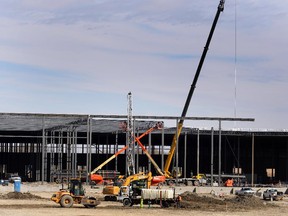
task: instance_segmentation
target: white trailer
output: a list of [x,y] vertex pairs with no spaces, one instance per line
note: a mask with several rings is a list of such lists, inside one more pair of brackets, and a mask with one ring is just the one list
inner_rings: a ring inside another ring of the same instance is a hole
[[118,201],[122,202],[124,207],[125,206],[132,206],[138,204],[146,204],[150,205],[154,204],[161,205],[161,207],[169,207],[174,204],[176,203],[175,194],[175,189],[141,189],[141,195],[135,195],[129,186],[122,186],[120,190],[120,196],[118,196]]

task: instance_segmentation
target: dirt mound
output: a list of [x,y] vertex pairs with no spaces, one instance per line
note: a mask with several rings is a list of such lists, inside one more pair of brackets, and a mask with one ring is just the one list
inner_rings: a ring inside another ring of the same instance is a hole
[[257,209],[262,209],[266,207],[271,207],[271,205],[267,205],[264,201],[257,197],[251,196],[252,197],[244,196],[239,196],[228,198],[225,199],[210,195],[199,195],[195,193],[189,192],[185,192],[180,195],[182,198],[181,205],[180,203],[181,208],[190,209],[210,211],[233,211]]
[[28,192],[27,193],[15,192],[9,192],[9,193],[2,195],[0,195],[0,199],[43,199],[42,197],[34,195]]

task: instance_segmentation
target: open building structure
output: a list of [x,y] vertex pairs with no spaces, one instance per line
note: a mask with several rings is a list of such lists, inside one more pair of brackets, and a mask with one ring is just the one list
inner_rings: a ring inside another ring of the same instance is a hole
[[[6,178],[9,174],[18,173],[23,181],[42,181],[52,182],[79,176],[87,181],[88,173],[126,145],[126,132],[122,126],[128,120],[126,115],[95,115],[16,113],[0,113],[0,178]],[[254,130],[224,130],[220,127],[223,121],[251,121],[255,119],[245,118],[219,118],[197,117],[187,117],[184,121],[192,121],[203,120],[218,121],[219,128],[203,129],[184,127],[179,137],[175,155],[171,167],[181,168],[183,178],[188,178],[198,173],[215,174],[237,174],[247,176],[247,181],[252,184],[263,184],[288,181],[288,131]],[[162,170],[164,166],[176,129],[178,117],[160,116],[133,116],[133,125],[135,137],[144,132],[158,122],[163,120],[164,128],[154,131],[141,139],[142,143]],[[152,171],[153,174],[157,174],[153,166],[141,149],[135,144],[134,154],[135,172]],[[124,152],[101,169],[123,174],[127,173],[126,153]],[[165,127],[165,120],[175,120],[175,127]]]

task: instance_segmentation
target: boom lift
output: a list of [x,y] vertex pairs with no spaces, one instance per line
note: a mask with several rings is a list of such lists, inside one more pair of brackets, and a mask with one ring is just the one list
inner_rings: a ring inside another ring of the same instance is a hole
[[173,138],[172,144],[165,163],[164,170],[165,176],[168,178],[172,178],[171,172],[169,171],[172,159],[175,152],[176,147],[178,138],[181,133],[183,125],[187,112],[190,102],[194,92],[195,87],[196,89],[196,84],[202,68],[202,66],[204,62],[212,37],[221,12],[224,10],[224,6],[225,0],[220,0],[214,20],[205,46],[200,60],[192,83],[182,112],[181,118],[178,123],[176,133]]
[[[143,151],[154,166],[156,170],[161,176],[162,177],[158,176],[158,180],[159,182],[163,182],[165,181],[165,177],[163,172],[161,170],[157,164],[151,156],[147,150],[141,142],[140,139],[152,132],[152,131],[161,129],[162,127],[162,122],[157,122],[154,126],[150,128],[138,137],[135,137],[135,140],[142,149]],[[100,175],[96,174],[98,170],[102,169],[103,167],[115,158],[120,154],[125,151],[128,147],[128,144],[121,149],[105,161],[102,163],[92,171],[91,170],[90,176],[90,180],[98,184],[103,182],[103,177]]]

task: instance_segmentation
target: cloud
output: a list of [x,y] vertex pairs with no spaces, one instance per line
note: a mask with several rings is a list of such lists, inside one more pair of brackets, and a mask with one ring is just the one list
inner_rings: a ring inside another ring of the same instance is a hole
[[[0,74],[3,78],[1,84],[2,98],[1,111],[24,111],[82,113],[99,113],[108,112],[118,114],[126,114],[126,94],[131,90],[135,99],[134,110],[138,114],[180,115],[218,6],[219,1],[159,0],[134,1],[130,0],[117,1],[113,0],[91,1],[70,0],[66,1],[1,1],[0,16],[0,27],[3,31],[0,36]],[[244,117],[254,117],[258,119],[252,127],[282,128],[287,126],[282,116],[287,115],[288,105],[284,98],[287,91],[287,76],[286,43],[287,33],[286,26],[288,5],[282,1],[255,1],[251,0],[239,1],[225,1],[225,10],[221,15],[217,26],[188,112],[189,116],[233,116],[235,99],[235,66],[237,73],[237,115]],[[235,37],[235,2],[237,15],[237,37]],[[236,50],[237,55],[235,60],[235,38],[237,43]]]

